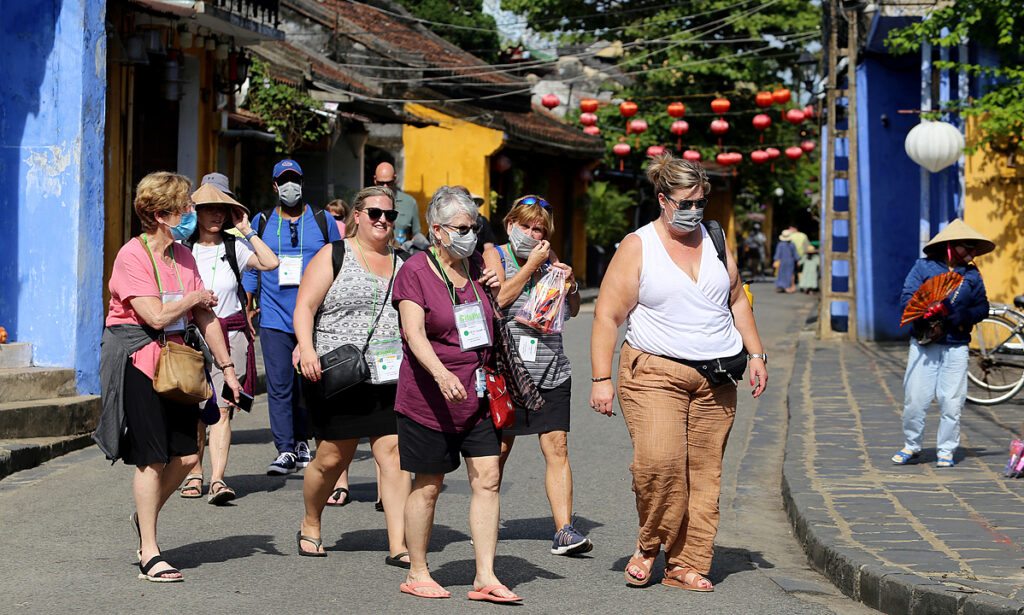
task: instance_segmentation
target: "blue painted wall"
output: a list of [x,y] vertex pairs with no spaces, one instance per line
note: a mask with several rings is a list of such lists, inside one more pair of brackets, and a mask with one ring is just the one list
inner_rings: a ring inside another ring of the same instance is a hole
[[0,212],[4,222],[0,227],[0,325],[6,326],[14,341],[32,343],[35,364],[75,368],[81,393],[99,393],[99,348],[104,312],[102,301],[103,247],[104,108],[106,87],[105,0],[37,0],[33,2],[4,2],[0,44],[5,56],[0,68]]

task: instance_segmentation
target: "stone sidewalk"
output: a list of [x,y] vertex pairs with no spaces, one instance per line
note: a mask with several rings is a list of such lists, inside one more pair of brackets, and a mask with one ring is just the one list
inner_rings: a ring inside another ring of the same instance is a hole
[[888,457],[901,448],[902,379],[906,363],[907,343],[820,342],[809,329],[801,333],[788,393],[789,427],[783,473],[783,496],[797,535],[814,566],[851,597],[885,613],[943,614],[1024,613],[1024,481],[1003,477],[1009,442],[1020,434],[1024,397],[992,408],[967,404],[963,412],[961,444],[954,469],[936,469],[935,438],[939,410],[934,403],[929,411],[922,462],[905,466],[893,465]]

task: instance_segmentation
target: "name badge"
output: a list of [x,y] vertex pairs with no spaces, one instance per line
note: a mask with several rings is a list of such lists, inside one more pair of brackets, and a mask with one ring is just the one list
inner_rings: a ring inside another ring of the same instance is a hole
[[280,264],[278,270],[279,287],[285,287],[298,286],[301,280],[303,260],[301,256],[280,256]]
[[401,362],[403,356],[401,338],[373,341],[368,347],[366,359],[371,371],[371,381],[374,385],[394,382],[398,380]]
[[487,327],[482,302],[477,302],[467,303],[454,306],[455,322],[459,337],[461,351],[466,351],[491,345],[490,333]]
[[523,361],[532,362],[536,361],[538,340],[537,338],[523,335],[519,340],[518,351]]
[[[184,314],[182,317],[164,328],[164,332],[167,333],[183,332],[186,327],[186,320]],[[166,304],[182,300],[184,296],[183,292],[177,291],[172,292],[165,292],[161,293],[161,299],[163,304]]]

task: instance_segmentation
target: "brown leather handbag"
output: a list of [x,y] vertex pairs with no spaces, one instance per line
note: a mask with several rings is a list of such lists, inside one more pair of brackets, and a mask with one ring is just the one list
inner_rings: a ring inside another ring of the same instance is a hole
[[204,356],[202,352],[178,343],[165,341],[161,335],[161,352],[155,367],[153,387],[156,392],[163,397],[182,404],[197,404],[212,397],[212,390],[206,377]]

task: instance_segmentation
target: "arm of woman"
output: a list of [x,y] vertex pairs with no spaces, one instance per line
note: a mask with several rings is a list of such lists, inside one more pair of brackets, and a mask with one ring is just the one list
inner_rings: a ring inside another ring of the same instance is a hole
[[[730,308],[733,315],[735,325],[741,336],[746,352],[754,354],[763,354],[764,350],[757,329],[751,306],[742,285],[737,266],[730,250],[726,249],[727,267],[730,280]],[[750,359],[750,383],[754,388],[753,394],[755,398],[760,396],[766,388],[768,376],[765,361],[760,358]]]
[[505,282],[504,268],[501,262],[501,257],[494,244],[486,244],[482,254],[484,265],[487,269],[494,271],[498,277],[500,283]]
[[299,362],[302,375],[310,381],[318,381],[321,375],[320,362],[313,344],[313,324],[315,313],[322,304],[333,281],[332,244],[327,244],[318,251],[303,273],[297,293],[296,306],[293,315],[293,325],[299,351]]
[[[230,352],[221,326],[212,309],[200,306],[193,311],[194,319],[213,355],[217,365],[223,370],[225,384],[233,391],[234,400],[224,400],[233,403],[238,401],[238,396],[241,386],[238,381],[235,367],[231,362]],[[216,391],[214,393],[218,395],[222,392]]]
[[445,367],[434,351],[427,337],[425,326],[425,312],[422,306],[410,300],[401,300],[398,305],[402,335],[416,359],[434,378],[442,394],[447,401],[454,402],[460,402],[466,399],[466,392],[460,380]]
[[188,293],[180,300],[163,304],[158,296],[136,296],[130,298],[129,303],[131,307],[146,325],[158,330],[162,330],[167,326],[172,324],[186,315],[189,310],[201,305],[212,307],[217,301],[211,290],[199,289]]
[[618,329],[638,302],[639,280],[642,264],[642,242],[638,236],[630,235],[624,239],[610,262],[603,279],[595,309],[591,343],[592,378],[610,378],[592,384],[591,408],[610,417],[615,393],[612,377],[612,365]]
[[[246,264],[248,268],[263,271],[268,271],[276,269],[279,265],[279,260],[277,256],[269,246],[260,238],[258,234],[253,234],[249,242],[253,249],[254,253],[248,260]],[[244,211],[238,210],[234,210],[232,214],[235,227],[243,236],[248,236],[253,230],[248,219],[248,215]]]

